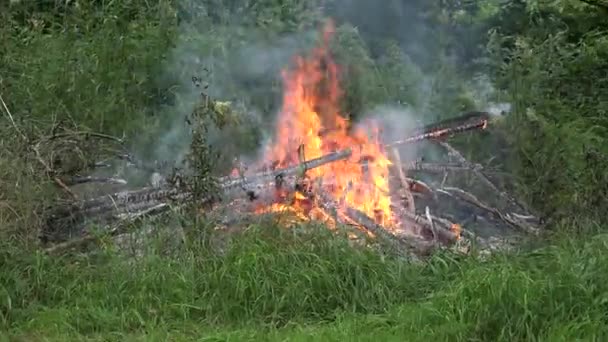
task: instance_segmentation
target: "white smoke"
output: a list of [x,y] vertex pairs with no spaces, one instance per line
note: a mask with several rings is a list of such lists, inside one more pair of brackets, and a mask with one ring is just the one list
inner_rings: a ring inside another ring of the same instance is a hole
[[[413,108],[408,106],[387,105],[383,105],[374,108],[364,115],[366,119],[370,119],[380,127],[381,142],[386,144],[403,139],[409,135],[414,130],[422,124]],[[416,144],[411,144],[397,147],[403,161],[416,159],[419,151]],[[359,126],[365,127],[366,123],[364,119]]]
[[[238,120],[257,127],[261,130],[264,139],[268,140],[273,131],[272,125],[282,89],[280,70],[290,63],[293,56],[312,47],[318,34],[315,30],[306,30],[292,34],[280,36],[250,27],[243,27],[239,18],[234,18],[235,26],[225,25],[217,27],[196,22],[186,22],[181,25],[179,37],[169,56],[165,72],[160,79],[169,82],[179,81],[175,91],[175,102],[163,111],[161,120],[165,127],[154,147],[153,159],[173,162],[182,160],[189,150],[191,139],[189,128],[185,120],[202,101],[201,91],[214,100],[230,102],[235,114],[239,115]],[[242,139],[234,134],[221,131],[209,123],[210,130],[205,139],[212,145],[225,147],[235,145],[235,139]],[[194,76],[202,83],[197,88],[192,81]],[[229,149],[223,148],[218,152],[228,154],[235,152]],[[192,6],[190,10],[205,11],[204,7]],[[205,13],[201,13],[195,17],[205,17]]]

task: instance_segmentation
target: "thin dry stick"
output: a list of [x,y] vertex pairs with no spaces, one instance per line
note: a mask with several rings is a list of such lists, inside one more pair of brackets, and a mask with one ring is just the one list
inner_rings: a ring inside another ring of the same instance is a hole
[[122,144],[125,142],[122,138],[117,138],[117,137],[101,133],[95,132],[76,131],[74,132],[69,132],[57,134],[54,134],[46,138],[43,140],[48,141],[53,140],[61,138],[66,138],[78,136],[92,137],[109,140]]
[[397,147],[393,147],[392,150],[396,163],[398,171],[399,178],[403,189],[402,188],[403,193],[406,198],[407,202],[407,208],[411,213],[415,213],[415,205],[413,196],[410,190],[409,184],[403,171],[402,167],[399,166],[402,164],[400,154]]

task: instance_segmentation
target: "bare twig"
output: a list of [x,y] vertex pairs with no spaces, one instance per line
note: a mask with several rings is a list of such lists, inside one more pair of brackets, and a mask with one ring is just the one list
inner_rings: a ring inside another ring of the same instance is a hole
[[15,122],[11,112],[5,102],[1,94],[0,95],[0,101],[4,110],[4,111],[12,125],[15,130],[25,142],[28,140],[24,133],[19,129]]

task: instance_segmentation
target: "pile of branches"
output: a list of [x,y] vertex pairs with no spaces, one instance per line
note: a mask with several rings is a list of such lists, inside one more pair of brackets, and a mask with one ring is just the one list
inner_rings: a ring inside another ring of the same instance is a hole
[[[347,159],[353,154],[351,149],[336,151],[312,160],[302,160],[296,165],[281,169],[261,170],[251,175],[228,176],[216,178],[210,176],[207,163],[191,158],[191,164],[197,172],[186,180],[175,173],[160,184],[134,190],[119,191],[112,194],[83,200],[77,199],[53,209],[41,236],[44,243],[50,244],[49,251],[60,250],[95,238],[89,227],[93,221],[107,233],[117,235],[124,233],[125,223],[162,213],[172,208],[185,206],[210,207],[219,203],[231,205],[234,199],[242,199],[246,202],[259,204],[265,201],[269,204],[277,200],[276,193],[299,193],[312,203],[328,212],[339,213],[334,216],[335,222],[355,227],[391,246],[394,250],[411,254],[425,254],[439,246],[451,246],[463,240],[479,238],[459,222],[432,214],[429,205],[419,208],[415,203],[423,201],[438,202],[441,197],[474,206],[519,231],[529,234],[539,234],[538,221],[528,208],[494,185],[481,166],[470,162],[458,151],[447,142],[447,138],[459,133],[486,128],[491,119],[488,113],[475,112],[417,129],[408,138],[385,145],[392,153],[391,179],[401,189],[397,194],[393,210],[406,226],[416,228],[407,232],[390,230],[377,224],[374,219],[355,209],[336,202],[306,178],[307,171],[334,162]],[[471,172],[509,205],[511,212],[498,209],[484,203],[472,194],[459,188],[441,185],[436,187],[405,176],[413,171],[446,174],[461,171]],[[402,161],[398,150],[399,146],[421,142],[430,141],[444,148],[455,162],[441,163],[431,163],[419,161]],[[56,183],[67,192],[71,192],[68,185],[63,181]],[[195,137],[204,136],[204,128],[197,127]],[[198,185],[212,183],[211,187],[201,190]],[[296,201],[295,196],[282,198],[288,201]],[[205,146],[204,141],[194,140],[200,146]],[[124,157],[132,162],[134,158]]]

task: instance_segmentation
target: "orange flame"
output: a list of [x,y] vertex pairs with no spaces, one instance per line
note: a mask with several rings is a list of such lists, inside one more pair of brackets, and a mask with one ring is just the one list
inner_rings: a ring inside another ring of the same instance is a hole
[[282,71],[284,85],[283,104],[277,120],[275,142],[267,149],[263,161],[281,168],[299,163],[298,148],[304,145],[305,159],[310,160],[343,148],[353,148],[352,156],[347,160],[332,163],[307,171],[307,176],[316,181],[320,181],[325,192],[338,202],[363,212],[380,224],[388,227],[394,225],[388,181],[390,161],[385,154],[378,139],[379,130],[374,122],[369,122],[367,129],[353,127],[349,119],[340,113],[340,101],[342,93],[339,83],[339,70],[329,54],[329,43],[334,30],[333,22],[329,22],[323,30],[322,45],[314,50],[308,58],[299,56],[294,59],[295,68]]

